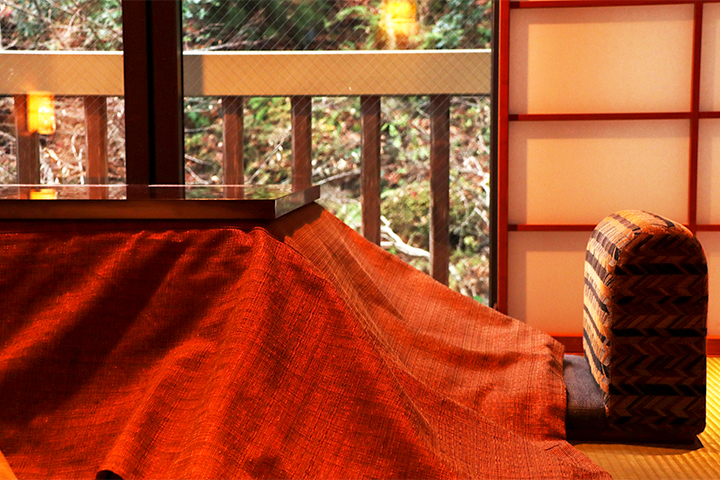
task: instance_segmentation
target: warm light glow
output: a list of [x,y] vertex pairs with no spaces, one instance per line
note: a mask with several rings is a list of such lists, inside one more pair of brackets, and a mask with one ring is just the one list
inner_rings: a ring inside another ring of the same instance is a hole
[[416,0],[386,0],[383,6],[382,16],[383,20],[384,28],[393,41],[397,41],[400,39],[406,39],[417,30],[417,20],[416,22],[417,9]]
[[58,198],[58,194],[57,191],[51,188],[42,188],[44,189],[34,190],[30,191],[30,200],[54,200]]
[[32,133],[37,132],[43,135],[47,135],[54,134],[56,127],[55,118],[54,95],[48,92],[30,92],[27,98],[27,130]]

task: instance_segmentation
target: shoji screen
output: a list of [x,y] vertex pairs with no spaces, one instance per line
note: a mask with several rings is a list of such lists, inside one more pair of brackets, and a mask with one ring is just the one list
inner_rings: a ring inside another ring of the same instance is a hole
[[623,209],[644,209],[683,223],[698,233],[710,262],[711,304],[709,335],[720,335],[720,4],[715,1],[623,1],[583,0],[500,2],[498,166],[499,229],[498,238],[498,306],[502,310],[553,335],[580,335],[582,331],[583,268],[586,243],[594,226],[610,213]]

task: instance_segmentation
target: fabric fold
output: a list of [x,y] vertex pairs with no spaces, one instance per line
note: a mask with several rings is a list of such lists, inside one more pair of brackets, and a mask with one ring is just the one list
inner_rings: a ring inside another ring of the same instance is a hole
[[128,478],[610,478],[564,440],[565,400],[561,366],[562,348],[547,336],[445,288],[372,245],[315,204],[262,226],[180,222],[173,224],[124,223],[120,228],[87,224],[71,229],[55,224],[0,234],[0,392],[0,442],[0,447],[18,478],[90,478],[111,473]]

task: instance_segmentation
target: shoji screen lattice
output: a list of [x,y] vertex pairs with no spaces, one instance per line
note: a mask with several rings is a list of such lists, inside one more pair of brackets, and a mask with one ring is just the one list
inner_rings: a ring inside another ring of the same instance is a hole
[[710,262],[710,301],[709,336],[720,336],[720,281],[711,281],[720,277],[720,3],[716,0],[614,1],[604,0],[518,1],[499,0],[499,41],[498,207],[498,309],[556,336],[582,334],[583,263],[586,243],[592,229],[604,216],[621,209],[644,209],[684,223],[699,236]]

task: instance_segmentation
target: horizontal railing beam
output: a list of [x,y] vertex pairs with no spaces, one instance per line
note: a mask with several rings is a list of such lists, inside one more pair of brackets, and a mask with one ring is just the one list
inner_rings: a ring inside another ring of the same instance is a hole
[[[418,50],[414,51],[385,51],[267,52],[185,52],[184,57],[184,91],[186,96],[350,96],[373,95],[483,95],[491,93],[491,55],[489,50]],[[59,96],[81,96],[90,95],[123,96],[123,52],[81,52],[3,51],[0,55],[0,95],[15,95],[35,91],[49,91]]]
[[47,91],[59,96],[123,96],[123,52],[93,52],[1,51],[0,56],[0,95],[16,95],[36,91]]

